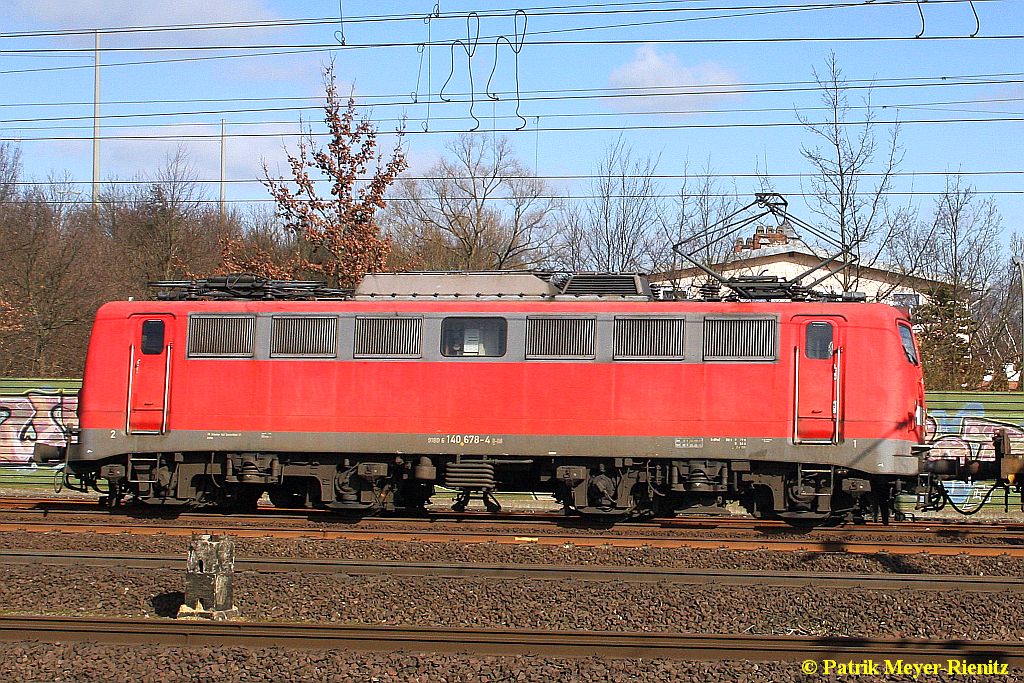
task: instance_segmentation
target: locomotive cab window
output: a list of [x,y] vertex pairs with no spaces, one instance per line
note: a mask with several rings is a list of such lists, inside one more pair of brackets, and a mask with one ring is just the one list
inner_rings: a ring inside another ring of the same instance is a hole
[[507,321],[502,317],[449,317],[442,320],[441,347],[442,355],[448,357],[500,357],[505,355],[507,339]]
[[806,328],[806,355],[808,359],[831,359],[834,350],[833,341],[834,328],[831,323],[825,322],[810,322]]
[[904,353],[908,361],[914,365],[918,365],[919,363],[911,329],[909,326],[900,324],[898,327]]
[[141,353],[147,355],[158,355],[162,353],[164,349],[165,328],[163,320],[147,320],[142,323],[141,340]]

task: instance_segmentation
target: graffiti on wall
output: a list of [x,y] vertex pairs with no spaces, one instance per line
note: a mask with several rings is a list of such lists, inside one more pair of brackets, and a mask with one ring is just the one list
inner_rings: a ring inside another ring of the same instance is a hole
[[[1024,428],[1018,423],[986,416],[986,404],[982,401],[967,401],[950,409],[929,409],[926,425],[926,440],[933,446],[930,457],[958,459],[962,461],[971,460],[991,461],[996,458],[992,439],[1001,428],[1008,431],[1014,451],[1024,450]],[[953,481],[943,483],[955,504],[970,507],[983,502],[991,486],[990,482],[958,482]]]
[[15,394],[0,393],[0,465],[16,465],[30,462],[35,443],[65,444],[68,429],[76,426],[77,393],[39,388]]
[[1006,429],[1014,445],[1024,443],[1024,429],[1018,424],[986,417],[986,408],[982,402],[966,402],[955,411],[947,410],[929,410],[926,428],[926,440],[934,446],[931,452],[933,458],[957,458],[963,460],[994,460],[995,454],[992,439],[1000,429]]

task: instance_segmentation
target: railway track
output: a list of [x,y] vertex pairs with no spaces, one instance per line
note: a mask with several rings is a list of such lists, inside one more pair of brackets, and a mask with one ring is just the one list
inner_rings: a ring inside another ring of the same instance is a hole
[[708,537],[632,535],[628,534],[560,533],[558,529],[533,529],[529,531],[475,531],[419,529],[364,528],[335,525],[305,526],[294,524],[275,526],[250,526],[235,524],[232,520],[203,518],[201,523],[133,523],[119,517],[99,523],[22,520],[15,522],[0,522],[0,532],[13,532],[189,536],[195,533],[228,534],[240,538],[293,538],[325,540],[455,543],[527,544],[586,547],[663,548],[691,548],[721,550],[800,552],[912,555],[924,553],[943,556],[966,555],[977,557],[1024,557],[1024,545],[990,544],[951,541],[928,543],[915,539],[905,541],[867,540],[806,536]]
[[808,659],[901,659],[907,662],[946,662],[952,658],[982,663],[991,660],[1016,667],[1024,664],[1024,641],[915,640],[757,635],[718,635],[657,633],[540,631],[536,630],[462,629],[404,626],[336,625],[272,622],[200,622],[163,619],[82,618],[0,615],[0,641],[93,642],[120,645],[158,645],[164,647],[264,647],[271,646],[298,649],[345,649],[388,651],[456,652],[483,655],[520,655],[632,657],[710,660],[790,661]]
[[797,527],[780,520],[766,520],[747,517],[682,517],[642,522],[618,522],[613,526],[596,524],[589,520],[557,514],[518,513],[432,512],[429,517],[383,517],[349,518],[327,511],[312,509],[282,509],[266,506],[253,513],[167,511],[145,506],[128,506],[111,510],[94,502],[77,499],[0,497],[0,513],[10,513],[20,516],[89,516],[119,524],[125,519],[198,523],[202,525],[228,523],[240,526],[292,522],[297,525],[315,523],[380,527],[399,527],[409,530],[430,530],[441,525],[515,526],[519,525],[543,528],[580,529],[615,529],[624,531],[665,532],[712,531],[746,532],[762,535],[812,535],[824,538],[840,538],[853,535],[884,534],[891,537],[908,536],[942,539],[971,538],[997,538],[1011,544],[1024,545],[1024,522],[953,522],[938,520],[923,520],[896,522],[885,524],[873,522],[838,526]]
[[[957,590],[973,592],[1024,592],[1024,579],[1016,577],[985,576],[774,571],[757,571],[707,568],[693,569],[612,566],[487,564],[276,558],[235,558],[235,568],[239,571],[274,573],[298,572],[328,574],[491,578],[498,579],[553,580],[583,582],[613,581],[639,583],[752,586],[858,588],[889,590],[946,591],[955,586]],[[94,553],[75,551],[9,551],[0,551],[0,565],[44,565],[74,567],[103,567],[182,570],[186,565],[182,556],[123,553]]]

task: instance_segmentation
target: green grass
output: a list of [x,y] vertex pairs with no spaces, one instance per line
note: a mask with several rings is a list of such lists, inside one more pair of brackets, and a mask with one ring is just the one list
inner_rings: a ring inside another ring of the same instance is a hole
[[55,475],[52,468],[41,468],[35,469],[19,467],[0,467],[0,488],[16,488],[52,490]]

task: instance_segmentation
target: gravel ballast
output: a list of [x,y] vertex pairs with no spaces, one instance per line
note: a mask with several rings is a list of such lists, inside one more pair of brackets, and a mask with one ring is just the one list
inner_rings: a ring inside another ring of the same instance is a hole
[[[244,619],[429,626],[604,631],[646,631],[852,636],[987,640],[1024,640],[1024,614],[1006,607],[1016,603],[1012,594],[925,591],[732,586],[638,584],[621,582],[576,582],[463,578],[364,576],[237,572],[234,581],[235,600]],[[9,613],[69,615],[142,616],[172,616],[183,599],[184,572],[81,567],[9,566],[0,589],[0,602]]]
[[[286,681],[329,681],[343,683],[450,683],[472,681],[488,682],[547,683],[558,681],[577,683],[623,683],[637,681],[656,681],[660,683],[807,683],[830,679],[802,674],[799,662],[693,662],[653,659],[564,658],[532,656],[481,656],[399,653],[370,653],[333,650],[290,650],[275,648],[165,648],[138,645],[129,649],[91,644],[59,644],[19,643],[0,645],[0,679],[30,681],[40,680],[77,682],[108,681],[123,683],[224,680],[256,683]],[[928,676],[928,683],[959,683],[967,679],[975,683],[1003,683],[1020,678],[1021,671],[1010,671],[1008,676]],[[910,676],[855,676],[857,683],[895,683],[915,680]]]

